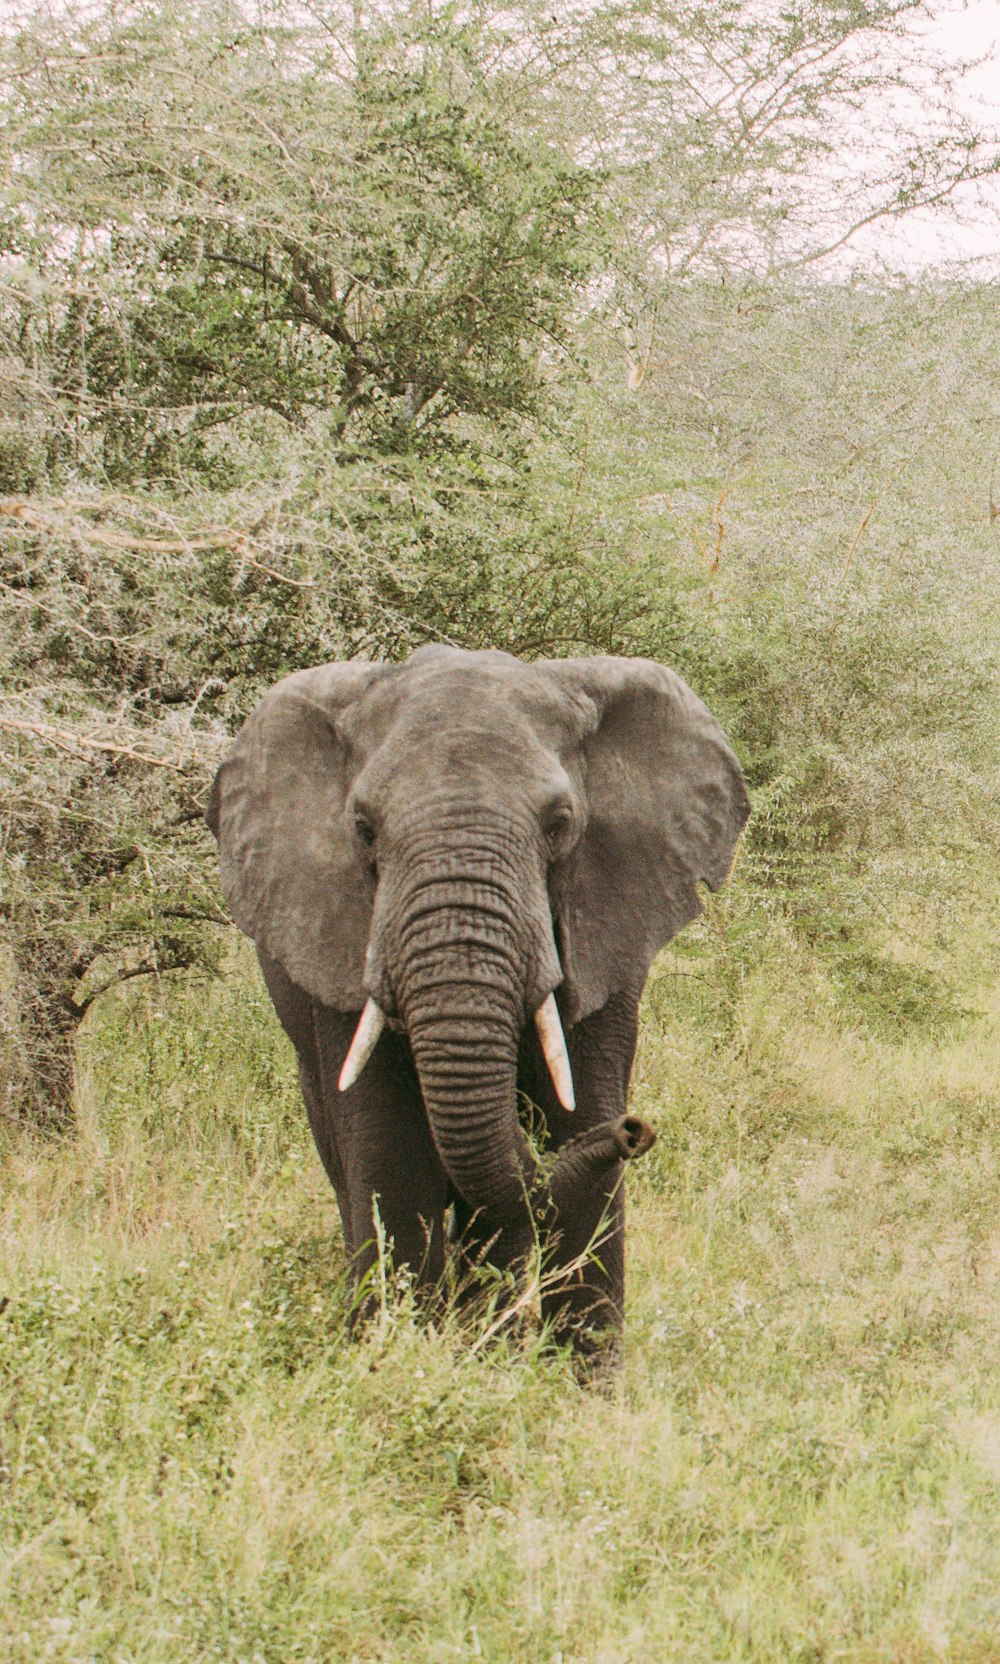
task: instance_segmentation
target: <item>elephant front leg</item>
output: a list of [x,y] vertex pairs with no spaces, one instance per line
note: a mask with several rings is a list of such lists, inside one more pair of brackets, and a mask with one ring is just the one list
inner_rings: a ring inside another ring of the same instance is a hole
[[568,1046],[576,1093],[576,1111],[570,1115],[558,1104],[537,1045],[531,1040],[525,1076],[530,1094],[543,1110],[557,1159],[556,1176],[562,1168],[562,1196],[546,1262],[546,1284],[541,1311],[558,1339],[570,1340],[577,1354],[588,1359],[613,1358],[618,1349],[624,1321],[625,1230],[624,1163],[609,1152],[585,1162],[572,1156],[571,1145],[582,1149],[589,1134],[623,1120],[638,1029],[638,995],[621,994],[569,1032]]
[[453,1198],[453,1266],[455,1297],[461,1307],[475,1306],[478,1301],[495,1294],[497,1275],[513,1276],[512,1289],[518,1286],[516,1279],[533,1252],[536,1242],[536,1227],[526,1207],[524,1217],[502,1228],[491,1222],[480,1209],[473,1208],[457,1193]]
[[589,1365],[614,1367],[619,1357],[624,1324],[625,1214],[622,1165],[618,1165],[577,1209],[569,1229],[560,1221],[552,1232],[552,1253],[547,1257],[541,1316],[559,1343],[569,1342],[576,1356]]
[[448,1191],[447,1178],[432,1141],[406,1039],[392,1032],[383,1032],[374,1054],[358,1081],[344,1093],[339,1090],[338,1079],[358,1018],[316,1006],[315,1025],[320,1081],[320,1103],[310,1117],[321,1155],[326,1144],[335,1145],[340,1175],[335,1181],[354,1278],[362,1285],[378,1262],[382,1243],[388,1248],[394,1268],[408,1270],[418,1286],[437,1285],[444,1268],[444,1215]]

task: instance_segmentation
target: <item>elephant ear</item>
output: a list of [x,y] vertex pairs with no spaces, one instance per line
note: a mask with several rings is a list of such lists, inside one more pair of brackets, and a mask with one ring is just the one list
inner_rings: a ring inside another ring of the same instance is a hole
[[551,662],[546,667],[583,709],[586,734],[582,746],[582,784],[588,810],[587,828],[567,862],[557,902],[565,983],[560,999],[570,1023],[601,1007],[618,990],[641,987],[658,950],[702,911],[698,882],[717,890],[729,874],[738,840],[750,810],[741,770],[715,718],[673,671],[652,661],[600,658]]
[[363,973],[371,916],[374,883],[357,850],[345,808],[354,768],[348,743],[337,727],[351,704],[388,670],[385,666],[345,662],[294,673],[275,686],[254,710],[221,764],[212,787],[206,818],[219,843],[222,889],[236,923],[299,986],[327,1005],[350,1012],[364,1005]]

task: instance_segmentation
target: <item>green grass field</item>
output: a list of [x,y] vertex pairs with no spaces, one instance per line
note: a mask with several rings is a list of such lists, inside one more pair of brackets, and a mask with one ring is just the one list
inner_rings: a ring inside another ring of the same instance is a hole
[[1000,995],[970,951],[964,1017],[938,1027],[878,1025],[843,1007],[824,969],[772,921],[747,969],[732,968],[726,911],[716,910],[683,953],[663,958],[648,992],[633,1102],[660,1129],[657,1147],[630,1175],[630,1274],[627,1362],[610,1391],[587,1390],[531,1336],[490,1344],[452,1318],[428,1326],[396,1288],[361,1341],[348,1341],[337,1212],[304,1129],[290,1055],[243,962],[225,983],[144,990],[101,1010],[83,1046],[80,1127],[73,1142],[46,1146],[8,1129],[0,1233],[0,1658],[21,1664],[42,1659],[130,1663],[518,1660],[528,1664],[722,1664],[731,1660],[920,1664],[1000,1660],[1000,1168],[995,1127],[1000,1045]]
[[[0,1664],[1000,1664],[1000,959],[994,922],[1000,865],[1000,313],[995,262],[952,258],[901,274],[895,236],[852,245],[848,215],[887,228],[923,202],[979,220],[1000,151],[984,108],[947,116],[960,75],[930,61],[940,0],[808,0],[520,7],[387,1],[0,3],[0,517]],[[432,640],[538,656],[615,652],[674,664],[720,720],[747,775],[754,810],[731,883],[659,961],[646,995],[632,1101],[659,1139],[629,1174],[628,1330],[621,1373],[589,1388],[531,1324],[449,1310],[420,1311],[385,1257],[374,1320],[353,1339],[337,1208],[309,1138],[293,1062],[246,949],[220,927],[217,856],[201,812],[224,739],[284,672],[333,659],[399,658]],[[88,998],[71,1116],[64,1017]]]

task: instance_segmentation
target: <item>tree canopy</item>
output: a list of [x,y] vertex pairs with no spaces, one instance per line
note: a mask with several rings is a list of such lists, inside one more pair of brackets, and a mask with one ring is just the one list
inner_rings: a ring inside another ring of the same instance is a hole
[[[669,659],[715,696],[738,725],[749,772],[772,793],[772,849],[830,821],[831,782],[801,721],[776,714],[795,676],[761,586],[727,587],[724,508],[771,418],[745,350],[750,318],[769,322],[761,355],[791,353],[786,306],[818,304],[803,280],[854,226],[934,201],[997,165],[989,146],[958,117],[926,56],[908,61],[910,0],[798,0],[786,6],[632,0],[565,8],[323,0],[302,8],[211,0],[143,1],[27,13],[0,37],[0,122],[9,163],[0,193],[0,489],[4,767],[3,930],[11,1103],[58,1124],[70,1097],[74,1030],[95,998],[120,979],[215,963],[222,917],[199,811],[205,784],[226,737],[268,683],[292,667],[343,656],[400,656],[428,638],[533,653],[638,652]],[[865,168],[843,163],[876,96],[899,129]],[[775,395],[796,421],[804,410],[797,343]],[[907,87],[934,88],[934,118],[907,127]],[[693,535],[684,495],[716,504],[715,522]],[[866,303],[842,291],[834,311],[862,331]],[[778,785],[795,777],[803,790],[778,828]],[[977,380],[962,406],[977,421],[986,395]]]

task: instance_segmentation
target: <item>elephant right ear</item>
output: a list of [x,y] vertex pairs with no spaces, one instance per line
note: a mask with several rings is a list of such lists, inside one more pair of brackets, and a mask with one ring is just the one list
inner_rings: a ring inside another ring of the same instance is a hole
[[341,663],[295,672],[268,692],[246,722],[213,780],[206,818],[219,843],[222,891],[238,926],[304,990],[332,1008],[353,1012],[365,1004],[363,977],[375,883],[358,850],[344,809],[355,770],[347,742],[338,731],[338,718],[390,667],[363,663]]
[[544,670],[591,715],[581,743],[580,762],[588,815],[585,832],[567,860],[558,905],[561,959],[565,978],[558,1002],[571,1023],[579,1022],[622,989],[640,990],[654,958],[662,946],[703,911],[698,887],[703,881],[715,891],[727,877],[750,806],[740,767],[714,717],[681,679],[664,665],[640,659],[595,658],[543,662]]

